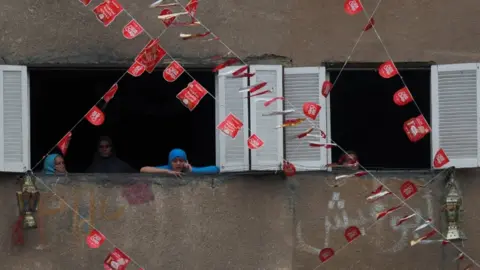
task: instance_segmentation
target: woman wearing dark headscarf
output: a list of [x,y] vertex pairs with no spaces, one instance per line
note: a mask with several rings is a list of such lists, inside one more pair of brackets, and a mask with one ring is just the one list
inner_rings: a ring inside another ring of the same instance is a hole
[[87,168],[87,173],[129,173],[138,172],[129,165],[117,157],[114,151],[113,146],[112,140],[106,136],[101,136],[98,143],[98,148],[92,163],[88,169]]

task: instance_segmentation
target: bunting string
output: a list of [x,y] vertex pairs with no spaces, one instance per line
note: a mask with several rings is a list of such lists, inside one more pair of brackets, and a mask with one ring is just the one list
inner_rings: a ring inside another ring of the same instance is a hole
[[[404,123],[404,128],[409,138],[412,142],[420,140],[431,131],[431,127],[424,118],[420,108],[411,94],[402,76],[398,71],[392,58],[387,48],[376,29],[373,17],[383,0],[378,1],[372,15],[368,14],[359,0],[347,0],[345,3],[345,10],[348,14],[353,15],[363,11],[368,21],[368,23],[359,36],[333,84],[326,81],[322,87],[322,93],[326,98],[333,89],[350,59],[365,32],[372,28],[381,43],[386,53],[389,60],[380,66],[379,70],[380,76],[388,79],[398,74],[406,90],[402,92],[403,95],[398,94],[401,106],[411,102],[415,104],[420,114],[421,118],[411,119]],[[216,35],[208,28],[196,18],[196,10],[198,3],[196,0],[192,0],[189,4],[183,5],[176,0],[174,4],[170,4],[170,6],[179,6],[184,11],[177,13],[173,13],[170,11],[163,10],[160,16],[166,27],[156,39],[147,30],[142,27],[128,11],[121,6],[117,7],[119,11],[117,15],[123,11],[128,16],[133,20],[128,25],[138,30],[133,32],[124,33],[124,36],[133,38],[144,32],[151,40],[156,40],[164,34],[171,25],[183,25],[188,26],[201,25],[206,31],[205,33],[193,35],[184,34],[180,36],[184,39],[202,38],[212,36],[206,41],[217,41],[225,47],[229,52],[225,56],[233,55],[237,59],[230,59],[215,68],[215,72],[239,62],[248,67],[248,64]],[[428,220],[417,213],[406,201],[411,197],[405,197],[402,190],[403,199],[390,189],[379,179],[364,167],[358,163],[363,172],[352,174],[352,177],[368,174],[386,189],[387,193],[392,194],[402,203],[396,208],[392,208],[391,211],[397,210],[400,206],[406,206],[413,214],[418,215],[426,224]],[[309,116],[305,113],[308,118],[300,118],[285,122],[280,128],[287,128],[291,126],[297,125],[306,120],[311,124],[313,128],[319,129]],[[250,92],[250,97],[262,94],[269,91],[255,92],[266,85],[254,85],[244,90]],[[72,207],[69,205],[51,189],[47,187],[50,191],[64,203],[77,215],[81,218],[92,228],[97,229],[91,224]],[[354,240],[350,241],[335,252],[331,249],[327,250],[332,255],[325,260],[322,260],[322,254],[319,254],[322,263],[314,269],[316,269],[326,263],[331,256],[348,246]],[[137,72],[130,68],[116,81],[115,86],[128,72],[134,76],[143,73],[141,66],[137,65]],[[188,15],[193,20],[190,22],[173,24],[176,18],[182,15]],[[477,266],[480,266],[474,259],[466,254],[455,243],[449,243]],[[32,169],[33,170],[61,143],[64,138],[55,145],[47,153]],[[83,119],[92,114],[90,109],[67,133],[70,134],[78,125]],[[329,140],[331,144],[339,148],[345,155],[350,156],[347,151],[337,144],[330,138]],[[102,18],[99,15],[99,19],[107,26],[116,18]],[[448,163],[448,158],[442,150],[443,161],[439,162],[440,166],[434,167],[441,167]],[[257,146],[249,149],[258,149],[264,143],[257,139],[252,145]],[[102,99],[106,100],[107,94],[111,94],[109,89],[94,105],[93,110]],[[429,226],[446,241],[446,237],[430,223]],[[204,95],[208,94],[217,102],[220,107],[224,106],[210,92],[206,91]],[[284,161],[284,171],[286,175],[285,164],[291,164],[288,160],[278,154],[279,159]],[[189,87],[196,81],[188,71],[183,69],[182,73],[184,73],[193,80]],[[174,62],[179,63],[169,53],[160,47],[166,55]],[[284,100],[294,111],[298,111],[289,100]],[[254,76],[250,74],[232,74],[235,76],[244,76],[242,77]],[[90,1],[80,0],[86,7]],[[114,0],[106,0],[103,4],[108,3],[117,2]],[[153,44],[149,43],[141,50],[143,51]],[[373,227],[380,219],[378,219],[367,228]],[[164,20],[171,20],[167,25]],[[111,241],[106,238],[106,240],[115,246]],[[434,159],[437,160],[438,151]],[[272,128],[273,133],[278,131]],[[132,259],[136,265],[140,265]],[[382,214],[387,216],[388,212]],[[322,136],[325,140],[327,136]],[[320,130],[322,135],[325,133]],[[189,109],[193,111],[194,107]],[[411,130],[417,130],[415,133]],[[407,125],[410,120],[411,124]]]

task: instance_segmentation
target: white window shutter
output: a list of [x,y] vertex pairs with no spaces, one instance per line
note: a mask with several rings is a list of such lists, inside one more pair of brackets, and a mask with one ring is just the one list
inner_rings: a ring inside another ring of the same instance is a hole
[[[216,118],[216,125],[223,121],[228,114],[232,113],[242,121],[244,125],[235,139],[233,139],[216,129],[216,163],[222,172],[226,172],[245,171],[249,170],[249,150],[246,143],[249,134],[248,125],[249,121],[248,108],[248,101],[246,93],[240,93],[239,89],[248,86],[248,78],[234,78],[227,76],[217,75],[216,82],[216,97],[217,101]],[[241,67],[232,66],[222,69],[219,74],[231,72]]]
[[0,103],[3,107],[0,111],[0,171],[5,172],[23,172],[27,169],[30,169],[30,115],[29,90],[27,68],[24,66],[18,66],[0,65]]
[[256,74],[250,78],[250,86],[263,82],[268,83],[265,87],[257,91],[257,93],[266,90],[272,90],[272,93],[270,93],[250,98],[250,109],[251,133],[256,135],[265,142],[262,148],[251,151],[251,165],[252,170],[278,170],[283,160],[283,129],[277,127],[283,123],[283,116],[262,116],[262,114],[274,111],[283,111],[283,101],[279,100],[266,107],[264,105],[265,100],[283,96],[283,69],[281,65],[252,65],[249,72]]
[[[315,122],[315,126],[320,128],[322,131],[326,131],[327,117],[326,99],[321,94],[321,87],[325,79],[325,67],[297,67],[295,68],[285,68],[284,73],[284,85],[285,109],[290,109],[295,106],[296,112],[290,115],[290,118],[305,117],[303,110],[303,104],[306,102],[316,102],[321,106],[321,110]],[[294,164],[298,170],[325,170],[327,162],[327,151],[324,147],[314,148],[309,146],[308,141],[319,141],[326,144],[326,139],[305,137],[301,139],[296,138],[297,135],[305,131],[313,125],[308,120],[297,126],[293,127],[289,127],[285,129],[285,148],[286,159]],[[314,134],[320,134],[317,130]]]
[[440,147],[444,150],[450,161],[445,167],[450,166],[454,166],[458,168],[471,168],[479,166],[479,118],[478,109],[479,103],[480,78],[479,65],[474,63],[462,64],[440,65],[432,66],[431,73],[432,144],[432,167],[435,154]]

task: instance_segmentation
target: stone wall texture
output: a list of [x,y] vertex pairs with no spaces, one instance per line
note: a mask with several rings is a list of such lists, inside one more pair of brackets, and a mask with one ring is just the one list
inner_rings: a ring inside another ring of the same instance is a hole
[[[202,23],[219,36],[234,52],[253,63],[259,60],[299,66],[319,65],[325,61],[345,61],[367,21],[365,14],[350,16],[343,11],[343,1],[332,0],[314,1],[260,0],[247,2],[235,0],[200,1],[197,17]],[[79,1],[39,0],[12,1],[4,0],[0,12],[0,27],[3,31],[1,37],[0,60],[8,64],[43,64],[52,63],[75,64],[128,64],[147,42],[149,38],[145,35],[132,40],[123,39],[121,32],[122,28],[130,19],[125,13],[119,16],[108,28],[97,21],[91,10],[101,0],[93,0],[89,7],[84,7]],[[428,0],[380,1],[375,16],[377,31],[394,61],[421,61],[443,63],[474,62],[480,60],[478,17],[480,6],[475,0],[458,1]],[[194,29],[177,27],[168,29],[161,39],[162,44],[172,56],[180,58],[184,63],[197,64],[207,63],[210,56],[227,53],[226,49],[218,44],[193,41],[183,42],[177,37],[180,32],[205,32],[199,27]],[[150,35],[157,36],[165,29],[157,18],[159,10],[147,8],[152,1],[119,0],[126,10],[142,24]],[[388,56],[373,30],[363,35],[350,60],[354,61],[381,62]],[[377,0],[363,0],[365,10],[370,14],[377,6]]]
[[[440,269],[444,270],[463,269],[469,262],[452,263],[458,252],[450,245],[442,246],[440,242],[410,246],[409,241],[426,233],[429,229],[416,233],[412,231],[423,222],[417,218],[397,227],[395,223],[401,217],[412,212],[406,207],[375,223],[374,213],[398,205],[399,201],[392,196],[372,204],[365,201],[365,197],[382,182],[398,195],[400,186],[407,178],[420,186],[431,178],[431,174],[376,174],[378,178],[364,177],[351,179],[337,187],[332,187],[334,175],[327,173],[304,173],[285,180],[280,175],[222,175],[215,178],[154,179],[146,176],[118,176],[112,177],[75,175],[70,177],[68,182],[54,178],[42,178],[47,187],[41,183],[42,201],[38,218],[39,228],[27,232],[24,246],[13,245],[11,238],[13,225],[18,214],[14,195],[18,187],[13,176],[2,176],[0,202],[2,214],[0,221],[0,259],[3,269],[41,270],[74,269],[102,269],[103,260],[114,245],[123,250],[145,269],[186,269],[211,270],[240,269],[244,270],[329,269],[335,270],[348,269],[362,270],[371,269]],[[477,170],[457,171],[457,177],[463,192],[465,211],[462,226],[469,240],[458,243],[472,258],[480,260],[480,252],[477,202],[480,185],[476,180]],[[445,225],[440,211],[443,181],[441,179],[424,188],[408,201],[408,205],[424,217],[431,217],[436,228],[443,230]],[[89,249],[84,240],[90,228],[77,214],[83,215],[90,224],[104,233],[109,240],[98,249]],[[148,183],[153,196],[144,204],[128,204],[128,198],[141,193],[130,190],[133,183]],[[352,224],[361,228],[366,234],[348,245],[343,235],[344,229]],[[325,246],[335,249],[337,253],[330,261],[320,266],[318,251]],[[60,201],[52,192],[63,198],[65,202]],[[140,268],[132,263],[128,269]]]

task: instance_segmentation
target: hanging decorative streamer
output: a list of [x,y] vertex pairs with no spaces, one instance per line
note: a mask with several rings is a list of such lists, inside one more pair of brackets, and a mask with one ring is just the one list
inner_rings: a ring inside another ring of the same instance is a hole
[[239,91],[240,93],[245,92],[253,93],[261,89],[268,84],[265,82],[261,82],[254,85],[246,87],[240,88]]
[[329,94],[331,91],[333,87],[333,84],[329,81],[324,81],[322,85],[322,90],[321,88],[322,95],[326,98]]
[[374,194],[371,195],[367,197],[367,201],[369,202],[373,202],[378,200],[388,195],[392,194],[392,192],[388,191],[381,191],[381,192]]
[[306,131],[301,133],[296,136],[296,138],[303,138],[309,135],[314,129],[313,127],[306,130]]
[[416,216],[416,213],[415,213],[405,216],[397,221],[396,226],[398,226],[407,221]]
[[400,204],[399,206],[393,207],[387,210],[382,211],[376,214],[376,219],[378,220],[397,210],[402,207],[401,206]]
[[60,150],[63,156],[67,156],[66,155],[68,148],[72,135],[71,131],[70,133],[69,131],[59,142],[57,145],[57,146]]
[[375,24],[375,21],[372,17],[364,28],[363,31],[367,31],[371,29]]
[[180,33],[180,38],[182,38],[184,40],[188,40],[196,38],[200,38],[205,37],[211,34],[211,32],[204,32],[206,33],[189,34]]
[[283,101],[284,99],[284,97],[274,97],[274,98],[267,100],[264,104],[265,107],[267,107],[276,101],[281,100]]
[[263,113],[262,116],[272,116],[283,115],[287,115],[292,113],[296,111],[292,109],[289,110],[278,111],[274,111],[267,113]]
[[364,171],[359,171],[361,172],[357,172],[353,174],[345,175],[340,175],[335,177],[335,180],[343,179],[345,178],[360,177],[368,174],[368,172]]
[[307,119],[305,118],[297,118],[295,119],[289,119],[284,121],[283,124],[276,127],[277,128],[291,127],[296,126],[302,123]]
[[272,90],[266,90],[264,91],[259,92],[252,94],[251,93],[249,97],[246,98],[256,97],[254,96],[260,96],[265,94],[272,93]]
[[258,149],[260,149],[264,144],[263,140],[262,140],[255,134],[253,134],[248,138],[247,143],[248,148],[253,150]]
[[423,236],[415,240],[411,240],[410,245],[413,246],[419,243],[423,240],[427,239],[433,236],[437,233],[435,230],[433,230],[429,232]]
[[417,227],[414,231],[415,232],[419,231],[427,227],[432,223],[432,219],[429,218],[425,223]]

